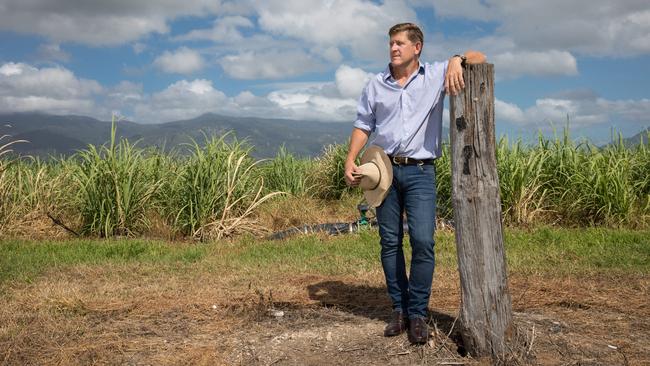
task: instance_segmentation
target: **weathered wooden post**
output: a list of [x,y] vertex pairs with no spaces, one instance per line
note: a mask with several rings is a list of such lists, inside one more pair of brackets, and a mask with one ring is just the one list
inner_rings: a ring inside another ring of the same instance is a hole
[[467,65],[464,72],[465,88],[463,92],[451,98],[450,117],[452,182],[452,193],[458,261],[461,284],[461,333],[465,347],[470,354],[481,357],[501,358],[506,352],[508,339],[512,332],[512,309],[508,285],[502,229],[499,183],[496,164],[494,106],[494,68],[492,64]]

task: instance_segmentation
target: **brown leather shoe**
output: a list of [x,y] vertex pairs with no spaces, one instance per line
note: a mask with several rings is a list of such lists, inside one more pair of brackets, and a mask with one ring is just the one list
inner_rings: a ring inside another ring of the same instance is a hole
[[425,319],[417,317],[419,318],[413,318],[409,320],[409,325],[408,338],[411,343],[418,344],[422,344],[427,343],[429,335],[429,331],[428,326]]
[[390,337],[399,335],[404,332],[407,328],[407,320],[402,312],[396,311],[392,313],[390,322],[389,322],[384,331],[384,337]]

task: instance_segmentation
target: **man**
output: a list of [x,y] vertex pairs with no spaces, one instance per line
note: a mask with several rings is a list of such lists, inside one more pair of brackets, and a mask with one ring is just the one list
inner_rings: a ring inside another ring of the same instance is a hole
[[[416,24],[404,23],[393,26],[389,31],[390,62],[386,70],[370,80],[360,97],[358,109],[345,166],[345,178],[348,185],[357,186],[362,178],[354,160],[366,143],[371,132],[377,133],[373,144],[382,147],[392,162],[393,176],[392,185],[384,201],[376,210],[381,240],[381,257],[388,293],[392,302],[393,311],[391,319],[384,332],[384,336],[396,336],[408,329],[408,339],[415,344],[427,343],[428,338],[427,311],[435,262],[434,253],[434,242],[436,195],[434,159],[441,155],[441,141],[443,102],[445,93],[456,95],[464,86],[462,74],[464,64],[485,63],[485,56],[480,52],[468,51],[461,55],[452,56],[449,60],[432,64],[420,63],[419,58],[423,45],[423,34]],[[412,251],[410,275],[407,277],[402,245],[403,234],[403,211],[406,215]]]

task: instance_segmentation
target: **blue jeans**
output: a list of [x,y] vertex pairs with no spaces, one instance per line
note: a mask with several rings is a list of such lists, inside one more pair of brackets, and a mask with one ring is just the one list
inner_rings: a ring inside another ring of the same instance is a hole
[[[426,317],[435,263],[434,242],[436,201],[435,165],[393,165],[393,182],[388,194],[384,201],[376,210],[381,240],[381,259],[386,281],[387,289],[392,302],[394,311],[401,311],[410,318]],[[410,274],[407,278],[402,242],[404,234],[402,212],[406,212],[412,254]]]

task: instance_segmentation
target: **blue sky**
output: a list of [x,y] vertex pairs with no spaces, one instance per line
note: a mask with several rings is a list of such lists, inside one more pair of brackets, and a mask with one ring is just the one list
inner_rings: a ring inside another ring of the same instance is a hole
[[351,128],[358,96],[370,76],[384,69],[388,61],[387,30],[392,24],[408,21],[419,23],[425,32],[424,62],[443,60],[468,48],[484,52],[496,70],[496,112],[498,133],[528,139],[541,130],[548,134],[563,128],[569,118],[572,137],[587,137],[597,143],[608,141],[612,127],[627,137],[650,125],[650,3],[646,0],[577,0],[573,1],[461,0],[426,1],[422,0],[367,1],[305,0],[221,0],[79,1],[71,0],[0,0],[0,112],[30,111],[86,115],[107,121],[114,112],[140,123],[154,123],[191,118],[207,112],[238,116],[271,117],[346,123],[341,128]]

